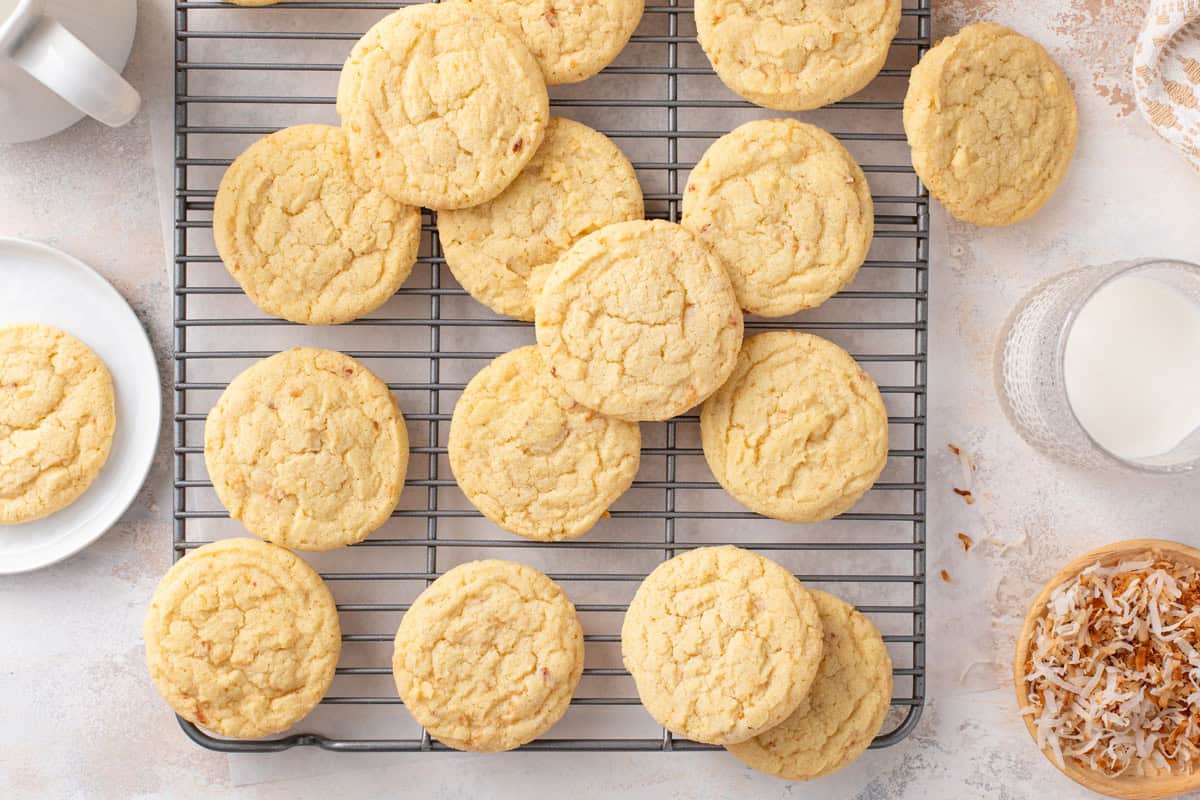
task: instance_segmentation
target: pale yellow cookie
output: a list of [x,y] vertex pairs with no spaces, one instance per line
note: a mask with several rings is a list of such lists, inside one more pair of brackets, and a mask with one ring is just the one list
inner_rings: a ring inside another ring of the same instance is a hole
[[547,84],[562,84],[579,82],[597,73],[617,56],[628,42],[643,14],[643,0],[504,0],[460,0],[492,16],[510,28],[527,46],[541,67]]
[[580,240],[557,261],[536,304],[536,337],[552,373],[575,400],[604,414],[627,420],[665,420],[698,404],[721,385],[732,370],[743,335],[743,320],[729,277],[715,256],[684,228],[661,220],[624,222],[609,226]]
[[643,218],[643,197],[634,169],[619,148],[603,134],[572,120],[552,116],[544,141],[529,165],[513,183],[495,199],[472,208],[438,213],[438,229],[447,264],[461,285],[475,298],[499,313],[533,321],[535,300],[557,258],[582,237],[611,223]]
[[787,570],[763,556],[731,546],[696,548],[659,565],[639,586],[623,622],[621,637],[624,663],[634,679],[643,704],[654,719],[673,733],[699,742],[726,745],[742,742],[781,723],[798,707],[815,678],[822,654],[822,630],[817,609],[807,590]]
[[402,491],[409,453],[406,424],[385,383],[354,359],[334,351],[302,347],[276,354],[249,367],[231,382],[206,418],[204,459],[216,493],[232,518],[240,520],[251,533],[286,547],[302,550],[325,550],[358,542],[387,521]]
[[448,439],[448,456],[456,481],[470,502],[500,527],[533,540],[554,541],[578,537],[590,529],[631,485],[640,461],[640,432],[638,424],[606,417],[575,402],[549,373],[536,346],[526,346],[500,356],[473,377],[455,406]]
[[259,140],[242,153],[224,173],[214,204],[213,235],[219,256],[253,303],[266,312],[302,324],[324,325],[348,322],[378,308],[394,294],[413,269],[421,237],[420,210],[397,202],[356,173],[343,129],[315,124],[289,127]]
[[1077,133],[1077,109],[1066,76],[1041,45],[997,23],[976,23],[937,43],[913,70],[904,104],[903,123],[912,152],[913,167],[931,192],[955,218],[978,225],[1007,225],[1029,218],[1044,205],[1065,177],[1074,151]]
[[763,107],[791,111],[813,109],[845,98],[864,88],[882,68],[901,19],[901,0],[695,0],[695,16],[698,39],[719,78],[735,93]]
[[181,717],[225,736],[253,738],[283,731],[307,715],[322,699],[333,680],[340,651],[340,628],[334,599],[317,572],[288,550],[247,537],[213,542],[189,553],[170,568],[159,584],[148,609],[143,630],[147,666],[160,694]]
[[716,253],[726,266],[743,310],[763,316],[778,317],[820,305],[852,280],[868,254],[873,235],[873,206],[869,185],[860,167],[836,138],[818,127],[790,119],[750,121],[713,142],[691,173],[683,199],[683,224]]
[[892,686],[892,664],[881,635],[873,623],[849,604],[825,592],[809,590],[819,613],[824,633],[823,653],[818,673],[808,694],[791,716],[775,727],[744,742],[726,747],[731,754],[753,768],[787,780],[808,780],[832,773],[850,764],[866,750],[879,731],[890,706]]
[[811,522],[829,519],[849,509],[871,488],[886,464],[888,447],[888,416],[880,392],[869,375],[842,348],[820,337],[793,331],[774,331],[747,338],[729,381],[703,405],[700,418],[703,451],[714,476],[735,499],[759,514],[789,521]]
[[421,593],[401,620],[395,639],[393,670],[399,696],[416,720],[437,740],[454,749],[487,752],[511,750],[544,734],[565,714],[582,674],[584,659],[583,632],[573,604],[558,585],[536,569],[509,561],[486,560],[466,563],[451,569]]
[[442,210],[468,207],[492,199],[513,181],[537,151],[549,118],[548,96],[540,68],[524,44],[507,28],[462,3],[428,3],[397,10],[373,26],[353,49],[341,73],[336,108],[349,135],[351,153],[376,183],[399,202]]
[[114,389],[109,371],[101,359],[80,340],[56,328],[35,322],[0,327],[0,524],[14,524],[41,518],[64,508],[81,496],[99,474],[109,455],[116,424]]

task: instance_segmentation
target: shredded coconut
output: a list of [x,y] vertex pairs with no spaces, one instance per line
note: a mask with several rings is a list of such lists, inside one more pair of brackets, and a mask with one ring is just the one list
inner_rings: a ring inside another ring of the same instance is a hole
[[1062,767],[1067,759],[1108,776],[1186,774],[1200,769],[1200,574],[1190,565],[1173,563],[1148,552],[1145,557],[1106,567],[1097,563],[1054,590],[1036,626],[1025,670],[1026,694],[1039,747],[1048,749]]

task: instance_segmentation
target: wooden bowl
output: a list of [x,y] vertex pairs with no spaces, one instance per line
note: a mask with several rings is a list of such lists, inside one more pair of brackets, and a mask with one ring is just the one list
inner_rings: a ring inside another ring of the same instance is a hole
[[[1109,565],[1143,553],[1153,553],[1156,557],[1200,567],[1200,550],[1171,541],[1152,539],[1132,539],[1096,548],[1075,559],[1058,571],[1034,599],[1018,638],[1013,667],[1013,674],[1019,708],[1026,726],[1036,742],[1036,731],[1032,717],[1024,712],[1028,705],[1025,688],[1024,673],[1036,623],[1044,612],[1049,598],[1055,588],[1078,575],[1082,570],[1098,562]],[[1200,772],[1187,775],[1108,777],[1065,759],[1065,767],[1060,767],[1047,747],[1042,752],[1052,764],[1075,782],[1095,792],[1112,797],[1145,800],[1174,797],[1200,788]]]

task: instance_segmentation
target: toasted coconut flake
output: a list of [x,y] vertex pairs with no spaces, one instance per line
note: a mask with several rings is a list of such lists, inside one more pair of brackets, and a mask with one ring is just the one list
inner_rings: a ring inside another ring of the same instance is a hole
[[1135,775],[1188,774],[1200,768],[1200,573],[1193,566],[1166,561],[1148,553],[1146,558],[1128,559],[1112,566],[1093,565],[1055,589],[1034,629],[1025,679],[1028,706],[1038,742],[1062,767],[1067,759],[1108,776]]

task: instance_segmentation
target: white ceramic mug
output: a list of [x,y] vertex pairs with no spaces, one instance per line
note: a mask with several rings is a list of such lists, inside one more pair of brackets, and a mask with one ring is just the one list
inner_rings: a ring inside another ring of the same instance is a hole
[[0,0],[0,142],[15,142],[41,138],[69,126],[86,114],[112,127],[124,125],[138,113],[141,101],[137,92],[119,73],[128,56],[136,23],[136,0]]

